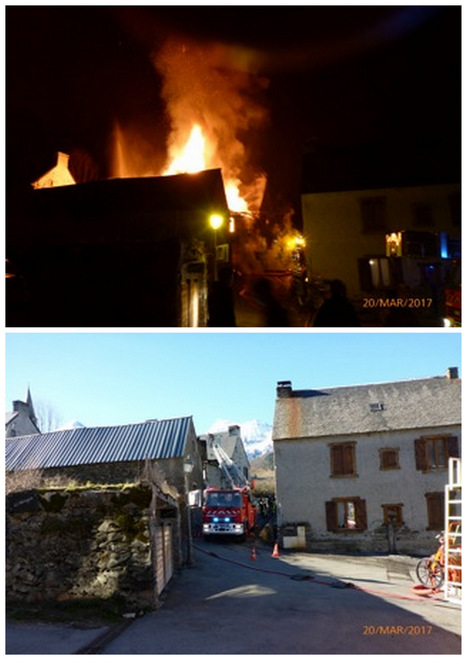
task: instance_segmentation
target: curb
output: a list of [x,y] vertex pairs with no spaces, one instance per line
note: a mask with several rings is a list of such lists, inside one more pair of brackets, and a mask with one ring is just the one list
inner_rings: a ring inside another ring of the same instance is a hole
[[94,640],[74,653],[75,654],[85,654],[92,655],[99,654],[107,645],[121,634],[133,623],[135,619],[128,619],[114,626],[109,630],[100,635]]

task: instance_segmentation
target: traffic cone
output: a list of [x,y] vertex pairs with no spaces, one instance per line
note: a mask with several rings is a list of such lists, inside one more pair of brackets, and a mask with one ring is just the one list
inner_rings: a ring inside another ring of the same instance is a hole
[[271,556],[275,558],[276,558],[280,557],[279,550],[279,546],[277,542],[276,542],[274,546],[273,552]]
[[257,559],[256,549],[255,546],[253,546],[251,552],[250,559],[256,561]]

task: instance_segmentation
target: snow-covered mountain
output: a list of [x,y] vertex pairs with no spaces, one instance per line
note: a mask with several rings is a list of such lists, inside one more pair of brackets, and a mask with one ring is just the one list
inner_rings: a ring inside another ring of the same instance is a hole
[[79,428],[85,428],[85,426],[80,422],[76,420],[72,420],[55,429],[58,431],[67,430],[71,430]]
[[272,425],[257,420],[253,420],[241,423],[224,420],[217,420],[210,428],[208,432],[213,433],[227,431],[229,426],[236,425],[240,426],[242,437],[247,455],[249,459],[253,459],[273,451],[272,434]]

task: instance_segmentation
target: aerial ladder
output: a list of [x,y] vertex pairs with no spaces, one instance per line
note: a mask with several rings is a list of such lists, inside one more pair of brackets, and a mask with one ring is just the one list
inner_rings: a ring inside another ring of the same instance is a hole
[[225,451],[220,445],[216,444],[211,448],[224,477],[231,488],[248,488],[249,485],[248,481]]

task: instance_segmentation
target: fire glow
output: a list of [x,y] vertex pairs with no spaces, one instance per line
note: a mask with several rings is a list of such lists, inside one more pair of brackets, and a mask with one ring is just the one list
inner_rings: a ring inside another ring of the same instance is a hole
[[[208,163],[206,154],[207,150],[207,142],[200,125],[196,124],[192,128],[188,139],[185,145],[180,146],[175,144],[172,148],[172,159],[169,165],[161,175],[172,175],[184,173],[195,173],[217,166],[213,163]],[[248,212],[248,206],[247,201],[241,197],[239,190],[239,183],[231,180],[227,180],[224,187],[229,210],[236,212]]]

